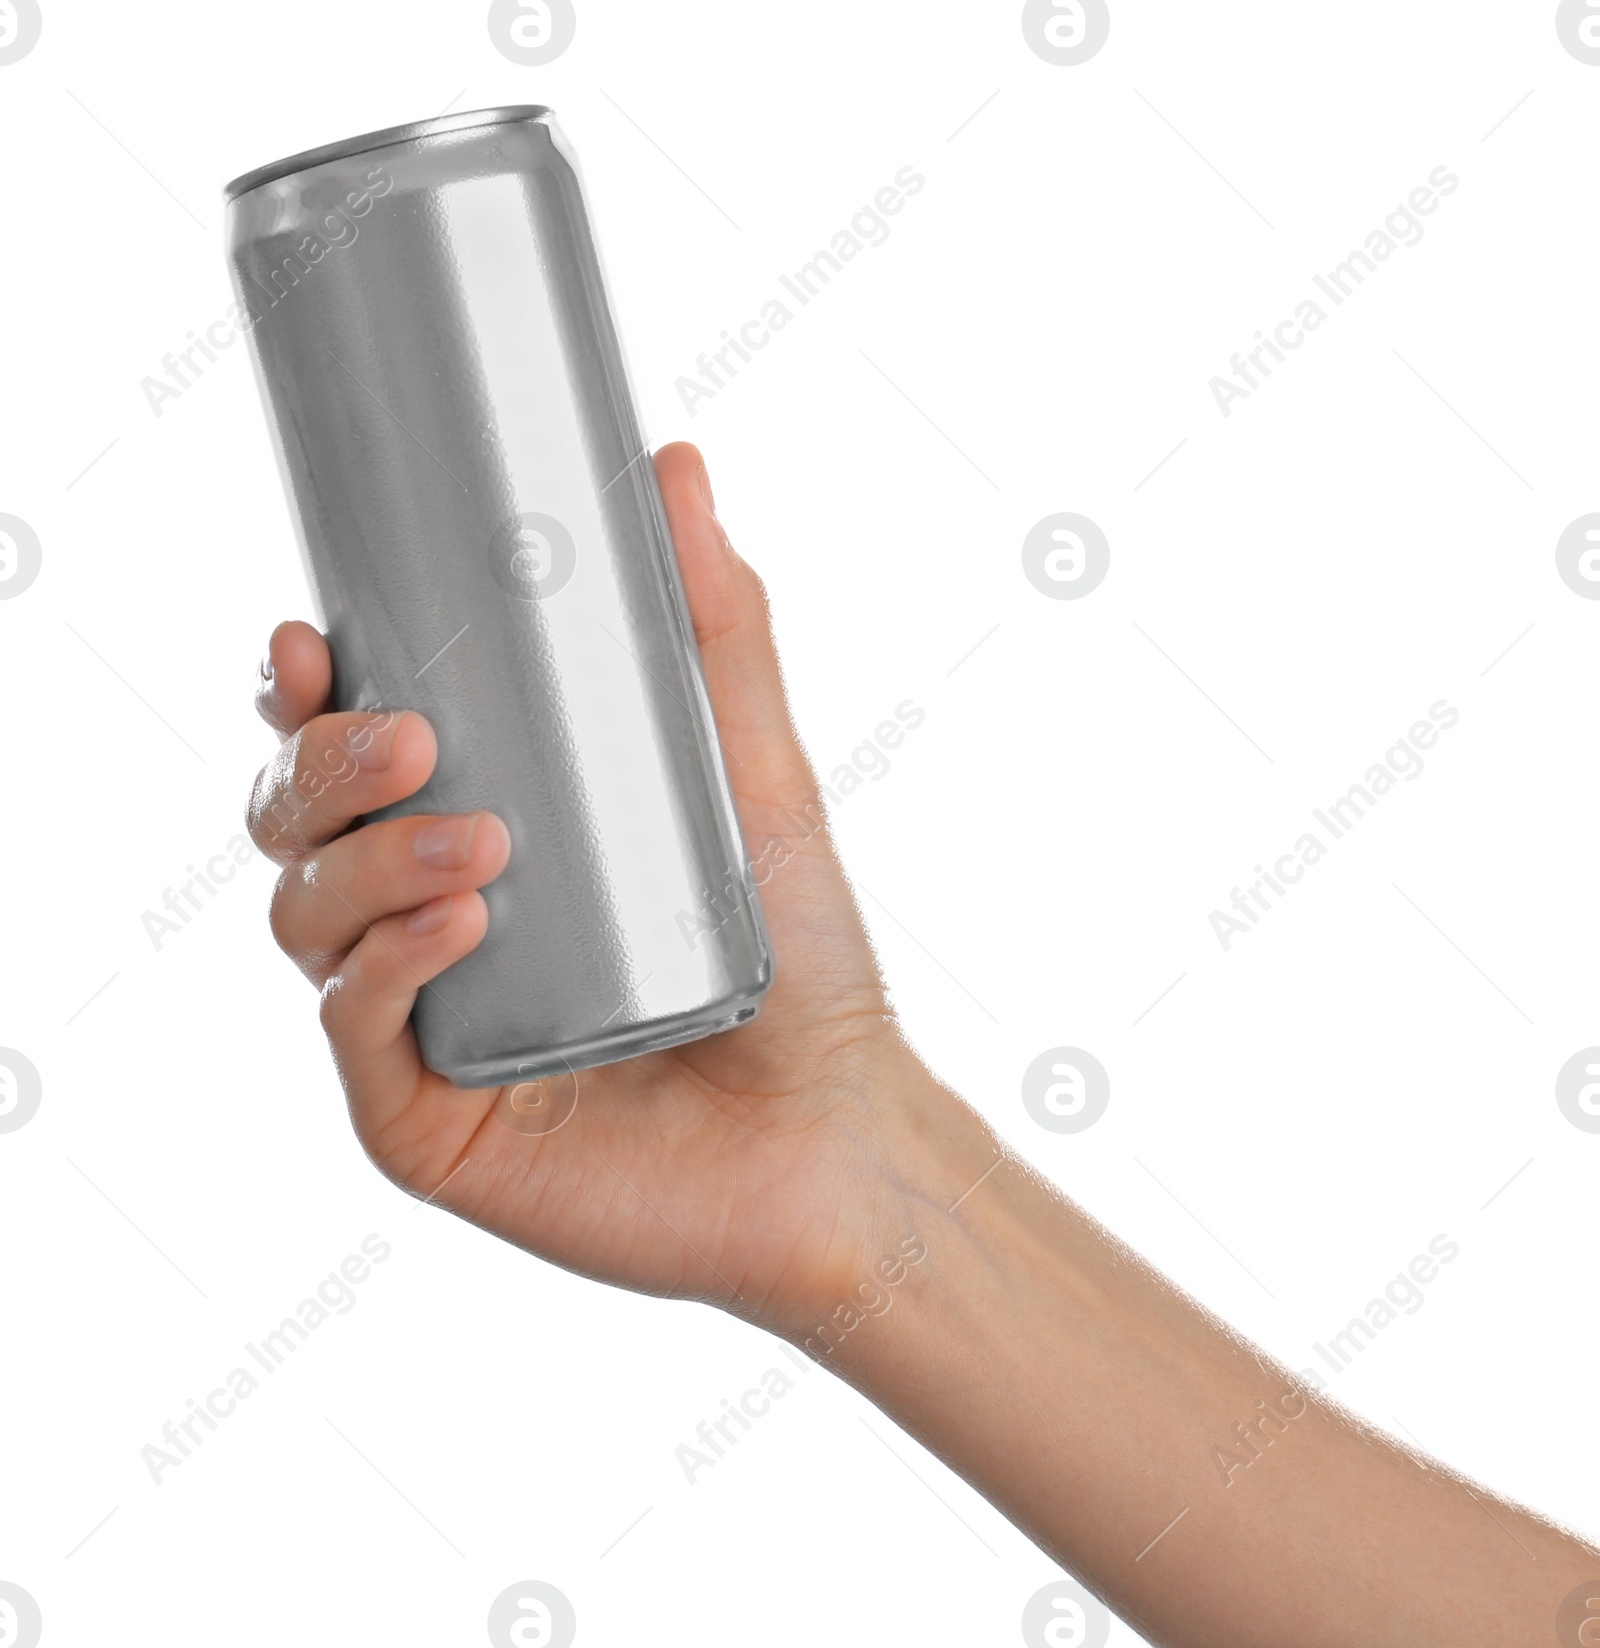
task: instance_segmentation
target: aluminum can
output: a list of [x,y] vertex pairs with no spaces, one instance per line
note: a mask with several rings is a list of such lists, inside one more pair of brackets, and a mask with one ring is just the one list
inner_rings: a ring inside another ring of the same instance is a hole
[[252,171],[227,186],[229,263],[310,580],[334,659],[334,708],[420,710],[438,733],[438,768],[419,794],[378,816],[494,810],[510,828],[510,867],[486,891],[491,925],[481,946],[420,992],[413,1018],[425,1063],[461,1086],[477,1088],[577,1071],[727,1030],[755,1015],[772,978],[771,954],[733,804],[653,465],[645,448],[573,155],[545,107],[508,107],[450,116],[353,138]]

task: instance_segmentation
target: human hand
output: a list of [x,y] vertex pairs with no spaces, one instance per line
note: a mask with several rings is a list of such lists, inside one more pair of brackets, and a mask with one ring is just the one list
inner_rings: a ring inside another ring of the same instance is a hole
[[[285,743],[257,778],[248,813],[259,848],[284,867],[271,904],[275,938],[322,993],[322,1016],[361,1143],[391,1180],[528,1250],[578,1272],[640,1291],[708,1300],[781,1332],[809,1333],[906,1233],[923,1160],[942,1139],[982,1128],[923,1068],[899,1038],[858,913],[823,824],[816,782],[789,718],[761,583],[721,530],[698,451],[680,443],[657,455],[657,469],[748,850],[773,867],[761,893],[776,958],[776,978],[758,1018],[737,1030],[577,1075],[577,1104],[563,1124],[536,1136],[520,1130],[512,1087],[464,1091],[423,1065],[409,1019],[418,992],[481,942],[489,916],[479,890],[506,868],[511,844],[504,824],[490,812],[449,819],[418,815],[352,828],[363,816],[414,794],[429,778],[436,756],[434,733],[422,716],[330,713],[331,660],[325,640],[305,623],[284,623],[272,635],[257,706]],[[333,751],[341,782],[317,784]],[[990,1154],[986,1136],[970,1152],[981,1166]]]

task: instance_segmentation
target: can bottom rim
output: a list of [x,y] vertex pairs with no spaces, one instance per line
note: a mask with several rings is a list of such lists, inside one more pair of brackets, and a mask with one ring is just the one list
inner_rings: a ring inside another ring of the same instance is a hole
[[657,1020],[579,1043],[514,1052],[465,1065],[429,1066],[459,1087],[472,1090],[565,1075],[659,1051],[728,1031],[753,1019],[759,1012],[766,990],[751,996],[718,1003],[712,1008],[666,1020]]

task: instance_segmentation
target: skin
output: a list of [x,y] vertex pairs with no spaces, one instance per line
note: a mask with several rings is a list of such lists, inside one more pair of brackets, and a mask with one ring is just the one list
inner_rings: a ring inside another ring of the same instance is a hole
[[257,780],[249,811],[253,839],[284,868],[271,906],[274,937],[321,993],[323,1019],[359,1139],[391,1180],[540,1257],[616,1286],[713,1303],[802,1345],[875,1401],[1155,1643],[1181,1648],[1439,1648],[1552,1640],[1561,1601],[1600,1572],[1597,1549],[1416,1454],[1313,1393],[1164,1280],[1022,1163],[913,1055],[896,1027],[857,908],[820,817],[817,785],[788,713],[760,580],[727,543],[698,452],[675,444],[655,460],[749,853],[775,865],[761,892],[777,960],[776,981],[759,1018],[734,1032],[580,1075],[577,1107],[554,1132],[529,1132],[510,1089],[461,1091],[422,1065],[409,1019],[417,991],[474,948],[487,928],[482,889],[506,867],[510,838],[494,814],[352,824],[420,789],[437,758],[433,733],[422,717],[330,714],[328,647],[309,625],[288,622],[273,633],[256,701],[284,743]]

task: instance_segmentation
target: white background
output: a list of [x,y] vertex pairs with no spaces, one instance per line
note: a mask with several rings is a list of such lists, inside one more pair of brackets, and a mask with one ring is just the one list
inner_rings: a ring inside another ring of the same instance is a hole
[[[638,1299],[573,1279],[406,1198],[373,1173],[350,1134],[309,989],[269,942],[261,861],[158,952],[140,916],[238,833],[248,781],[272,745],[249,703],[255,662],[274,622],[311,611],[243,347],[154,416],[140,382],[227,308],[220,185],[295,149],[454,108],[548,101],[580,153],[650,438],[703,444],[729,531],[769,583],[798,723],[819,766],[834,770],[908,697],[927,721],[836,813],[839,839],[912,1040],[1017,1149],[1211,1308],[1297,1367],[1443,1232],[1462,1253],[1332,1386],[1339,1399],[1506,1493],[1597,1533],[1595,1207],[1600,1145],[1556,1109],[1556,1070],[1599,1037],[1594,763],[1597,606],[1556,577],[1557,535],[1597,508],[1594,160],[1600,75],[1561,49],[1549,6],[1114,2],[1110,44],[1083,67],[1051,67],[1027,49],[1016,5],[583,2],[575,45],[550,68],[518,68],[493,48],[481,4],[46,4],[39,47],[1,72],[0,507],[38,532],[43,572],[0,612],[5,778],[0,1037],[42,1071],[42,1108],[0,1144],[5,1463],[0,1572],[41,1602],[48,1643],[475,1643],[501,1589],[537,1577],[574,1600],[582,1644],[1007,1642],[1053,1566],[960,1481],[824,1373],[811,1373],[692,1487],[673,1450],[781,1358],[776,1343],[708,1310]],[[157,1488],[139,1454],[373,1231],[394,1249],[339,1316]],[[689,417],[674,384],[908,164],[927,188],[740,378]],[[1443,164],[1461,187],[1259,392],[1221,416],[1207,383]],[[1228,954],[1207,919],[1442,698],[1460,724]],[[1042,1131],[1020,1103],[1025,1066],[1060,1044],[1089,1048],[1111,1073],[1110,1111],[1080,1136]],[[1047,600],[1022,575],[1022,537],[1054,511],[1087,514],[1110,538],[1110,576],[1085,600]]]

